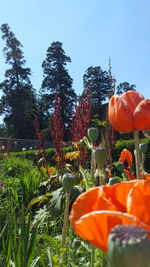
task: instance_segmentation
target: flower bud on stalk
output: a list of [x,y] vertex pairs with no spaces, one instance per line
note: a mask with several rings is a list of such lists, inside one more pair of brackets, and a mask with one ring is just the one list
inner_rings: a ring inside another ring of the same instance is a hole
[[106,163],[107,153],[105,147],[99,147],[95,148],[93,152],[94,156],[94,158],[96,162],[100,168],[103,168],[105,163]]
[[75,175],[70,173],[65,173],[62,177],[62,185],[66,193],[70,193],[74,186],[75,180]]
[[63,174],[62,179],[62,185],[65,191],[66,198],[65,202],[64,219],[62,233],[61,248],[63,249],[65,248],[66,250],[63,251],[60,261],[59,265],[60,267],[64,265],[63,264],[65,253],[67,253],[66,241],[67,233],[68,229],[69,211],[70,194],[72,189],[73,189],[75,181],[75,175],[66,172],[66,173]]
[[91,142],[93,143],[97,140],[99,133],[98,129],[93,127],[91,128],[89,128],[87,134],[88,132],[88,137]]
[[139,227],[130,225],[116,225],[118,226],[114,227],[109,235],[108,246],[108,254],[110,259],[111,265],[111,267],[148,267],[150,262],[150,240],[147,239],[148,234],[145,230]]

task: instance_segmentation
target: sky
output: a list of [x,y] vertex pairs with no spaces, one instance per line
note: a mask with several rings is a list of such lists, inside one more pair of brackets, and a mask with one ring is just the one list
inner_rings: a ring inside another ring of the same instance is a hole
[[[73,88],[77,94],[81,94],[83,89],[83,76],[87,68],[91,66],[95,67],[99,66],[104,70],[108,70],[110,56],[111,60],[112,68],[112,73],[117,81],[116,85],[125,81],[136,85],[136,90],[142,94],[146,98],[150,98],[150,4],[150,0],[7,0],[1,1],[0,6],[0,25],[7,23],[17,38],[23,46],[22,50],[26,61],[26,67],[31,68],[32,74],[31,80],[35,89],[39,90],[43,79],[43,74],[41,65],[46,56],[46,52],[51,43],[55,41],[62,42],[66,55],[70,57],[72,62],[67,65],[70,75],[73,79]],[[6,43],[0,38],[0,82],[3,81],[5,70],[10,67],[6,65],[2,50]]]

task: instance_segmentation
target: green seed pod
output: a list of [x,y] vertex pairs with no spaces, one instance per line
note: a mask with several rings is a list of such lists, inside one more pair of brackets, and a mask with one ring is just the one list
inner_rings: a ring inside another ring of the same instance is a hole
[[97,147],[97,148],[93,150],[93,152],[94,158],[96,162],[100,168],[104,167],[105,161],[106,163],[107,153],[105,147]]
[[112,185],[117,183],[120,182],[118,178],[114,177],[112,177],[111,179],[110,177],[108,184],[106,185]]
[[112,267],[148,267],[150,262],[150,240],[148,240],[148,234],[146,231],[139,227],[130,225],[116,225],[118,226],[114,227],[109,235],[108,244],[108,255],[110,260],[111,266]]
[[70,173],[65,173],[62,177],[62,185],[65,191],[65,192],[70,193],[73,187],[74,187],[75,181],[75,175],[74,175]]
[[123,172],[123,171],[125,167],[123,162],[117,162],[115,166],[119,172]]
[[145,154],[148,148],[148,144],[147,143],[143,143],[139,145],[140,151],[144,154]]
[[91,127],[93,128],[89,128],[87,133],[88,135],[89,140],[93,143],[94,142],[96,141],[99,135],[99,132],[97,128]]

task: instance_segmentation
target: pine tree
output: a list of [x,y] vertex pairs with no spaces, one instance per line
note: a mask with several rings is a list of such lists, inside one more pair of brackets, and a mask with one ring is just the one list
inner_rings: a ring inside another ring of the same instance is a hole
[[122,93],[126,92],[130,90],[135,91],[136,85],[134,84],[130,84],[127,82],[122,82],[124,83],[120,83],[117,87],[116,90],[117,88],[116,94],[119,95],[124,94]]
[[6,64],[10,65],[10,68],[6,70],[5,75],[5,80],[0,84],[0,88],[3,93],[0,103],[0,111],[2,115],[3,113],[4,118],[4,122],[6,126],[9,136],[17,138],[34,138],[34,132],[33,121],[35,116],[36,110],[36,101],[35,92],[31,84],[30,78],[31,72],[30,68],[25,68],[24,66],[26,62],[23,53],[21,49],[22,47],[21,43],[17,40],[14,34],[10,29],[9,25],[4,23],[1,27],[2,35],[2,39],[6,41],[6,45],[3,50],[5,56]]
[[92,116],[97,114],[97,118],[99,119],[103,119],[105,115],[102,106],[102,104],[106,101],[109,96],[111,90],[110,83],[110,79],[109,74],[107,71],[103,71],[100,66],[96,67],[92,67],[91,65],[86,71],[83,77],[83,82],[84,88],[83,95],[85,91],[88,90],[90,91],[92,108]]
[[71,61],[70,57],[66,56],[64,51],[62,47],[62,43],[60,42],[53,42],[47,51],[46,58],[42,63],[43,73],[44,78],[42,83],[41,90],[42,97],[45,101],[45,112],[53,113],[54,109],[55,101],[55,94],[58,94],[61,100],[61,104],[60,115],[62,119],[64,125],[66,129],[70,129],[71,127],[71,122],[72,114],[76,100],[76,94],[73,88],[72,87],[72,79],[69,74],[67,69],[65,68],[67,64],[67,63],[72,62]]

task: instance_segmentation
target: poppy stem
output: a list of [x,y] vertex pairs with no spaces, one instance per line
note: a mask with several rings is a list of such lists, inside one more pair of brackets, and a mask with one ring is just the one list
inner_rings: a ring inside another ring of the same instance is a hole
[[139,132],[140,131],[136,130],[132,133],[134,134],[135,150],[135,154],[136,170],[136,177],[137,179],[141,179],[141,163],[140,156],[139,141]]
[[93,145],[92,143],[91,154],[91,179],[94,187],[94,158],[93,149]]
[[91,251],[91,267],[94,267],[95,259],[95,248],[92,244]]
[[64,256],[64,255],[66,252],[66,243],[67,229],[68,225],[69,211],[69,206],[70,196],[70,192],[68,193],[66,192],[65,208],[64,215],[64,220],[62,232],[62,238],[61,247],[64,251],[62,253],[62,257],[60,263],[59,267],[60,265],[61,267],[63,262]]

